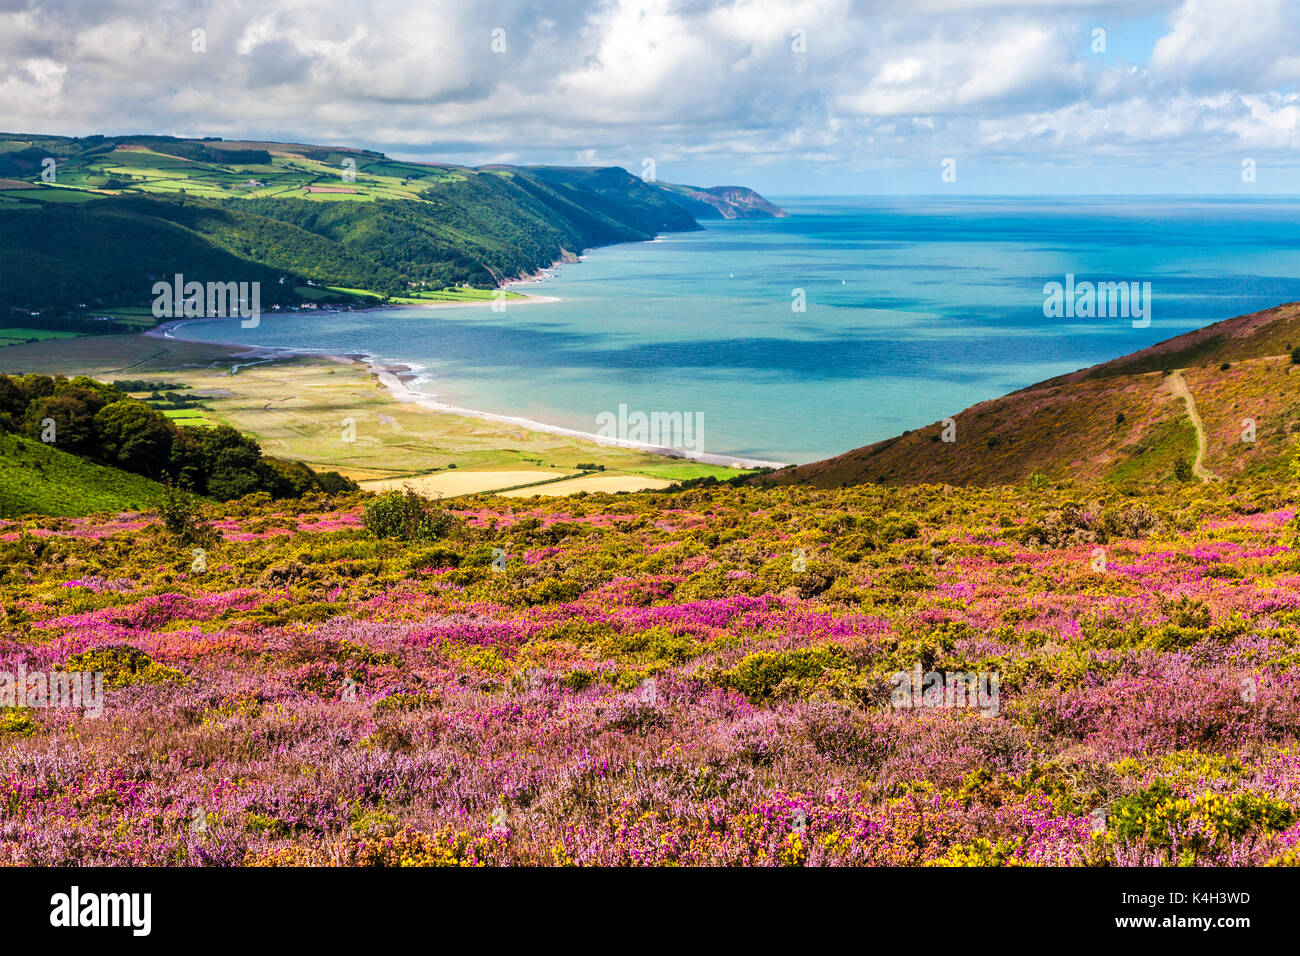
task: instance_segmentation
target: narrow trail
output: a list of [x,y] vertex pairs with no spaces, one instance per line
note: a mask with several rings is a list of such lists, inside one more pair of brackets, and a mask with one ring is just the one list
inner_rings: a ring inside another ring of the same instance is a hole
[[1203,463],[1207,447],[1207,441],[1203,424],[1196,407],[1195,401],[1180,370],[1173,370],[1168,379],[1170,390],[1177,397],[1181,397],[1184,401],[1188,415],[1196,431],[1197,443],[1197,452],[1192,467],[1193,474],[1203,483],[1219,480],[1218,476],[1204,468]]

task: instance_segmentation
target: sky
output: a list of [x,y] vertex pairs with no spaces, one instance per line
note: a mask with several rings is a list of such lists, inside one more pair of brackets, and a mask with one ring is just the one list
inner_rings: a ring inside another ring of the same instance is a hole
[[1165,2],[1007,0],[339,0],[0,0],[0,129],[65,135],[154,133],[363,146],[403,159],[465,163],[616,165],[663,180],[703,186],[744,184],[770,195],[1192,193],[1246,195],[1300,194],[1300,0],[1169,0]]

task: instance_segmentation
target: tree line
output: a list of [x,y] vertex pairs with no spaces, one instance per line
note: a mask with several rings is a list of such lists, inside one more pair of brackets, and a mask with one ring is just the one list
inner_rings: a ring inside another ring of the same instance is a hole
[[317,472],[302,462],[283,460],[264,454],[255,440],[226,425],[180,427],[154,409],[111,386],[85,376],[67,377],[32,374],[21,376],[0,375],[0,428],[49,443],[61,450],[217,500],[231,500],[262,491],[276,498],[295,498],[311,492],[339,493],[358,489],[355,483],[334,471]]

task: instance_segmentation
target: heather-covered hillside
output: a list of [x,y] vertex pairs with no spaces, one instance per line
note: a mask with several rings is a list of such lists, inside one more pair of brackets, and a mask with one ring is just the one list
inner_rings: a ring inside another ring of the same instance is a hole
[[[1138,496],[1082,487],[814,491],[704,488],[664,495],[579,496],[565,500],[462,498],[443,507],[386,499],[307,497],[288,506],[255,497],[208,508],[172,533],[147,514],[13,521],[0,525],[0,672],[103,673],[102,713],[11,706],[0,713],[0,862],[40,864],[1013,864],[1296,863],[1300,833],[1299,569],[1292,484],[1201,485]],[[978,696],[899,694],[899,674],[978,675]]]
[[1171,486],[1190,481],[1284,472],[1293,437],[1300,432],[1300,304],[1292,303],[1218,322],[1102,364],[1060,376],[953,413],[952,417],[831,458],[758,479],[765,484],[808,484],[831,488],[863,482],[981,484],[1021,482],[1038,473],[1053,479],[1103,480],[1121,487]]

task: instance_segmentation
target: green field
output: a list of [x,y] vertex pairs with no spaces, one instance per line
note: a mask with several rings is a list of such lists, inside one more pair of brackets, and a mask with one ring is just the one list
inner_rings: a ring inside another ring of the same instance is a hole
[[631,473],[666,479],[673,481],[684,481],[697,478],[714,477],[720,480],[730,479],[743,474],[752,474],[752,470],[735,469],[727,467],[686,461],[680,462],[670,461],[662,464],[653,464],[637,466],[625,469]]
[[76,337],[76,333],[50,330],[19,327],[21,328],[0,328],[0,345],[5,345],[23,342],[68,338]]
[[36,341],[41,341],[59,339],[69,339],[78,337],[78,333],[73,332],[28,328],[0,328],[0,348],[18,345]]
[[10,518],[29,513],[39,513],[60,516],[79,516],[97,512],[113,512],[151,507],[162,498],[163,490],[160,485],[143,477],[95,464],[36,440],[0,431],[0,517]]
[[101,194],[67,186],[43,185],[36,188],[26,189],[7,190],[0,192],[0,196],[20,202],[35,205],[46,202],[68,202],[77,203],[91,201],[102,198]]
[[[8,196],[28,192],[27,198],[48,201],[83,201],[104,194],[124,191],[217,198],[260,198],[292,196],[317,201],[396,199],[415,200],[427,186],[465,178],[451,167],[425,166],[377,159],[362,152],[312,150],[310,155],[272,155],[269,162],[222,164],[220,154],[223,144],[213,144],[213,160],[183,158],[139,146],[129,146],[64,158],[57,168],[57,183],[39,190],[9,191]],[[343,164],[349,158],[356,164],[354,169]]]
[[515,300],[528,298],[525,294],[504,290],[494,290],[467,288],[437,290],[435,291],[420,291],[407,296],[392,297],[389,301],[395,304],[420,304],[430,302],[460,302],[467,303],[491,301],[500,293],[505,300]]
[[108,316],[125,325],[131,326],[142,329],[152,328],[159,321],[154,317],[151,307],[126,307],[99,310],[94,314]]
[[213,427],[218,423],[205,416],[202,409],[161,409],[160,411],[165,417],[174,421],[179,425],[186,426],[192,425],[196,426]]

